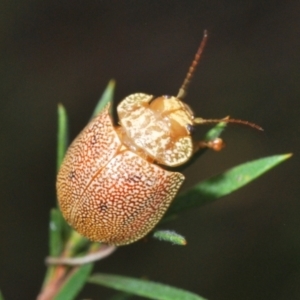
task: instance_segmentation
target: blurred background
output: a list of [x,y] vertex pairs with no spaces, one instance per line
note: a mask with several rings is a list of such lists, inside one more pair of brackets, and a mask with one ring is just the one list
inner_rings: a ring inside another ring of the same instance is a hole
[[[198,116],[209,118],[220,118],[228,115],[257,123],[265,129],[264,133],[242,126],[230,125],[223,136],[228,146],[220,153],[208,152],[185,170],[186,180],[183,190],[206,178],[243,162],[274,154],[293,152],[292,158],[243,189],[212,204],[187,212],[171,223],[164,224],[164,228],[176,230],[188,239],[187,247],[173,246],[150,238],[119,249],[110,257],[96,264],[96,271],[147,278],[190,290],[211,300],[270,299],[300,299],[300,251],[299,150],[300,42],[300,1],[234,1],[205,0],[201,1],[53,1],[0,1],[0,142],[0,287],[6,299],[35,299],[40,289],[45,271],[44,259],[48,252],[48,227],[49,211],[55,204],[57,104],[63,102],[69,114],[72,140],[88,121],[100,95],[111,78],[117,81],[115,98],[117,103],[130,93],[143,92],[155,95],[169,94],[176,95],[206,29],[209,33],[209,40],[186,100]],[[82,292],[79,298],[106,299],[115,292],[89,285]],[[201,137],[208,127],[204,126],[197,133]]]

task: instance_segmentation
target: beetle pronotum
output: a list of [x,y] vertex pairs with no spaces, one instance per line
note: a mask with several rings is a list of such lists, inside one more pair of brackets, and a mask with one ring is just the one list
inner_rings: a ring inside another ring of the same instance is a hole
[[194,143],[191,136],[191,130],[193,126],[206,123],[227,122],[242,123],[260,129],[257,125],[246,121],[230,119],[209,119],[195,118],[189,106],[182,101],[185,96],[188,85],[193,75],[207,40],[206,30],[203,39],[177,96],[162,96],[154,99],[152,95],[140,93],[129,95],[117,106],[120,126],[114,126],[107,107],[88,124],[69,147],[57,177],[57,192],[59,204],[64,217],[71,226],[81,234],[93,241],[97,241],[113,245],[123,245],[131,243],[145,236],[159,221],[177,193],[185,178],[181,173],[168,171],[163,166],[175,167],[186,163],[199,148],[204,147],[220,150],[223,144],[221,139],[208,142]]

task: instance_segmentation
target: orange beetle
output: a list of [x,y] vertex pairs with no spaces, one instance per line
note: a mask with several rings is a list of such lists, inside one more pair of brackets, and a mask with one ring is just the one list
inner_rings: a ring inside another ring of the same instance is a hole
[[120,126],[114,126],[108,111],[108,106],[90,122],[73,142],[67,152],[57,177],[57,192],[59,204],[64,217],[74,229],[91,240],[114,245],[123,245],[131,243],[145,236],[160,220],[174,198],[185,178],[181,173],[166,171],[162,166],[174,167],[186,163],[199,148],[205,146],[217,150],[222,148],[222,140],[218,139],[210,143],[199,142],[196,147],[191,137],[191,130],[194,125],[219,121],[243,123],[256,127],[256,125],[245,121],[229,119],[215,120],[206,120],[194,117],[190,108],[181,100],[184,96],[207,39],[206,31],[202,42],[177,97],[162,96],[155,99],[150,95],[139,93],[128,96],[118,105],[117,110]]

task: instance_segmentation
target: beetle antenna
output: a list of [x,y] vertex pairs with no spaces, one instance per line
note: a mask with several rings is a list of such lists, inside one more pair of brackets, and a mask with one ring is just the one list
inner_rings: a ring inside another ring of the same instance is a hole
[[263,128],[254,123],[252,123],[248,121],[237,119],[231,119],[228,117],[226,117],[222,119],[211,119],[195,118],[193,121],[194,125],[198,125],[210,123],[217,123],[221,122],[232,123],[242,124],[248,126],[249,126],[258,130],[263,131]]
[[201,56],[206,44],[208,36],[207,30],[204,30],[204,33],[203,38],[198,49],[193,61],[182,84],[179,90],[177,97],[178,98],[182,100],[186,96],[187,92],[187,89],[195,72],[197,66],[200,60]]

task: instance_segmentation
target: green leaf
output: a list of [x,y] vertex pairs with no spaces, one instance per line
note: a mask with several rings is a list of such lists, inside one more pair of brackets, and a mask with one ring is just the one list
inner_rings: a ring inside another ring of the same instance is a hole
[[[69,142],[68,135],[69,137],[68,126],[68,116],[66,111],[63,105],[59,103],[58,108],[58,121],[57,144],[57,173],[63,160],[68,147]],[[63,217],[59,211],[55,212],[51,212],[50,229],[53,224],[58,226],[55,235],[57,236],[51,236],[53,232],[50,231],[50,252],[52,247],[53,250],[56,246],[52,245],[52,239],[58,241],[58,234],[62,239],[63,235],[68,235],[70,231],[70,228]],[[53,216],[54,220],[51,220]]]
[[110,103],[110,113],[112,109],[114,90],[115,86],[115,82],[114,80],[110,80],[106,88],[98,102],[94,111],[92,115],[93,118],[95,116],[103,110],[108,103]]
[[79,267],[72,271],[68,279],[67,279],[62,287],[54,298],[54,300],[73,300],[75,297],[83,287],[86,282],[87,279],[91,272],[93,267],[93,263],[89,263]]
[[58,123],[57,144],[57,172],[59,169],[61,164],[68,146],[68,118],[67,113],[63,105],[59,103],[58,108]]
[[185,238],[181,235],[173,231],[167,230],[159,230],[154,232],[153,237],[160,240],[170,242],[177,245],[186,245],[187,243]]
[[[56,209],[51,209],[50,213],[49,234],[49,256],[54,257],[58,257],[62,252],[64,247],[64,243],[67,238],[67,237],[71,230],[69,226],[64,219],[59,209],[55,208]],[[49,266],[45,277],[43,285],[46,285],[48,282],[52,277],[53,276],[55,267],[53,266]]]
[[176,197],[166,215],[167,218],[184,210],[203,205],[207,203],[229,194],[249,183],[264,173],[268,171],[280,163],[291,157],[292,154],[286,154],[282,155],[277,155],[263,158],[250,162],[245,163],[235,167],[223,173],[210,178],[198,184],[186,192],[182,193]]
[[4,300],[4,297],[1,291],[0,292],[0,300]]
[[[65,247],[65,250],[67,250],[67,255],[70,256],[75,256],[79,254],[81,251],[86,252],[87,250],[87,246],[91,246],[91,242],[86,238],[74,230],[71,230],[67,244]],[[99,244],[100,243],[96,243],[97,247]]]
[[60,211],[57,209],[51,209],[50,216],[50,222],[49,226],[50,234],[49,238],[50,254],[51,257],[55,257],[60,255],[63,249],[64,245],[63,237],[62,235],[62,231],[64,224],[64,220],[62,216]]
[[88,282],[101,285],[118,290],[145,297],[149,299],[164,300],[205,300],[205,299],[193,293],[176,288],[166,285],[145,280],[122,276],[106,274],[93,274],[88,280]]
[[225,122],[221,122],[219,123],[207,132],[204,139],[205,141],[209,141],[214,139],[220,136],[221,134],[225,129],[227,125],[227,123]]

